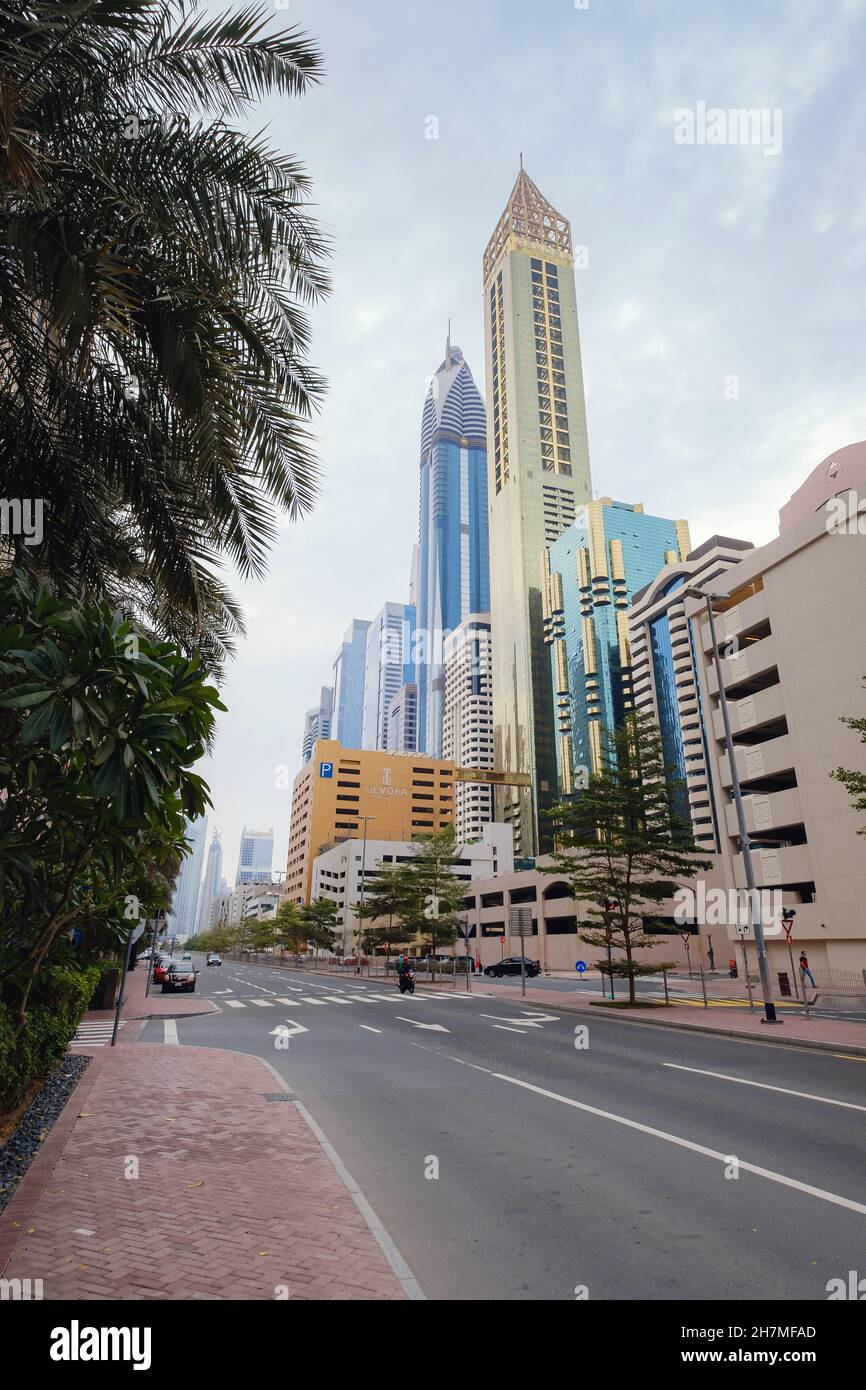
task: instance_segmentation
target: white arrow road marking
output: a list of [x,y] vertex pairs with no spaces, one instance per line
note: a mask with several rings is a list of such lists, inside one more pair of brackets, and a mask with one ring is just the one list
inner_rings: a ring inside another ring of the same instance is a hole
[[531,1018],[527,1018],[512,1016],[498,1016],[479,1014],[480,1017],[499,1020],[500,1023],[515,1024],[521,1029],[534,1028],[538,1028],[542,1027],[542,1021],[558,1021],[558,1016],[542,1015],[535,1015]]
[[526,1035],[526,1031],[521,1028],[514,1028],[506,1025],[494,1023],[494,1028],[504,1031],[510,1031]]
[[433,1031],[438,1031],[444,1033],[450,1033],[450,1030],[438,1024],[434,1024],[424,1023],[414,1019],[408,1019],[401,1016],[394,1016],[401,1021],[405,1021],[410,1023],[417,1028]]
[[232,994],[235,992],[229,988],[227,989],[213,991],[213,995],[225,995]]
[[270,1035],[291,1036],[310,1031],[303,1026],[298,1024],[292,1020],[286,1020],[292,1027],[287,1027],[284,1025],[279,1025],[271,1031]]
[[377,1034],[381,1034],[383,1030],[378,1029],[374,1027],[367,1025],[360,1024],[359,1027],[363,1029]]

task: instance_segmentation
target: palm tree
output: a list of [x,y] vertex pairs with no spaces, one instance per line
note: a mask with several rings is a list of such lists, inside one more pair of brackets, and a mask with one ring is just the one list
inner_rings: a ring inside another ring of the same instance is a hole
[[5,561],[35,569],[62,593],[108,595],[158,631],[213,659],[230,649],[243,619],[219,572],[231,561],[243,576],[262,576],[281,510],[296,520],[312,506],[318,473],[308,423],[324,385],[307,360],[309,329],[306,308],[327,292],[327,241],[308,213],[309,179],[297,161],[231,124],[265,96],[296,97],[321,78],[321,56],[299,31],[269,32],[272,8],[257,3],[214,18],[195,0],[32,0],[0,4],[0,495],[44,500],[43,543],[35,547],[11,536]]

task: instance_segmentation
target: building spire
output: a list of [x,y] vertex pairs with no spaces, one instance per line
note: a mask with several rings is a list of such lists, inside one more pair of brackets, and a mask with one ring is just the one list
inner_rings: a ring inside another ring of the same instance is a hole
[[509,241],[541,247],[572,259],[571,229],[569,221],[559,213],[540,191],[525,170],[521,150],[519,171],[504,211],[489,242],[484,255],[484,278],[485,284]]
[[449,316],[448,321],[448,326],[446,342],[445,369],[450,370],[452,365],[451,350],[451,320]]

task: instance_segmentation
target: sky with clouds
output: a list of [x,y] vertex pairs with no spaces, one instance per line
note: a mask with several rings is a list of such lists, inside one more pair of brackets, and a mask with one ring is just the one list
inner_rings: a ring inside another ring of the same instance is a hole
[[[201,770],[210,783],[228,880],[233,882],[242,825],[275,828],[274,869],[284,869],[292,779],[299,768],[304,714],[330,679],[334,655],[351,617],[372,617],[385,600],[405,601],[418,513],[418,437],[425,382],[443,357],[447,320],[483,391],[481,256],[516,177],[521,149],[528,174],[571,225],[587,265],[576,274],[594,492],[689,521],[694,546],[716,532],[766,543],[777,532],[777,511],[815,465],[835,448],[866,437],[866,82],[866,0],[531,0],[290,0],[274,5],[274,27],[299,26],[316,38],[324,57],[324,82],[301,100],[267,103],[252,125],[305,163],[314,181],[315,213],[334,241],[332,298],[313,312],[312,360],[330,381],[327,399],[315,425],[322,468],[321,496],[314,514],[281,532],[265,583],[235,586],[245,605],[248,635],[226,677],[216,746]],[[762,108],[781,114],[781,147],[676,143],[677,113],[702,103],[708,108]]]

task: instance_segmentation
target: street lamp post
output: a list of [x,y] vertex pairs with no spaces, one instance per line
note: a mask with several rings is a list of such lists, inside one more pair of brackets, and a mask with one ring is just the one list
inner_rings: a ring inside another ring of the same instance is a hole
[[725,601],[731,596],[709,593],[695,586],[684,591],[688,596],[705,600],[709,624],[713,659],[719,690],[719,701],[724,725],[725,743],[731,773],[733,797],[737,813],[739,845],[742,853],[747,889],[751,906],[765,1014],[761,1021],[768,1024],[779,1024],[772,996],[759,898],[755,883],[750,837],[747,828],[734,747],[732,738],[728,706],[715,630],[713,603]]
[[[367,826],[369,821],[377,818],[373,816],[358,816],[364,823],[361,880],[360,907],[364,907],[365,893]],[[357,962],[356,973],[360,973],[360,955],[361,935],[363,928],[363,916],[359,915],[356,954]]]

